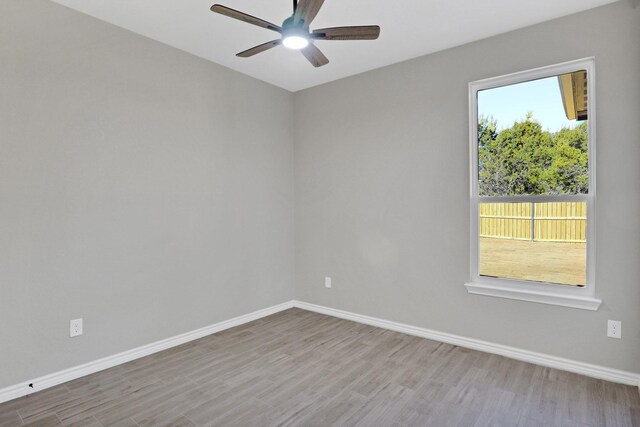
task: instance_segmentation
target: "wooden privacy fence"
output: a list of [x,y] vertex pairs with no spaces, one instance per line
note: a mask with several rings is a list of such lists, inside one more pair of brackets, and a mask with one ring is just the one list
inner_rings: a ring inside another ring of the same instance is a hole
[[480,203],[480,237],[486,237],[506,239],[565,242],[586,242],[586,202],[555,202],[551,203]]

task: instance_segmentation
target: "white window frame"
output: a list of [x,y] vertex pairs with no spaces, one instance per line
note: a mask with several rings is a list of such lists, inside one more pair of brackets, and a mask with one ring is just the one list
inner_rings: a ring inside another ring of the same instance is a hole
[[[591,57],[477,81],[469,83],[470,149],[471,222],[470,275],[471,280],[465,284],[469,293],[591,310],[597,310],[602,301],[595,296],[595,236],[596,152],[595,148],[596,134],[595,69],[594,58]],[[511,196],[479,196],[478,159],[478,114],[477,95],[479,91],[573,72],[579,70],[587,70],[588,98],[588,143],[589,193],[584,195],[541,195],[529,196],[525,195]],[[479,273],[479,203],[504,202],[564,202],[587,202],[586,247],[586,285],[582,287],[482,276]]]

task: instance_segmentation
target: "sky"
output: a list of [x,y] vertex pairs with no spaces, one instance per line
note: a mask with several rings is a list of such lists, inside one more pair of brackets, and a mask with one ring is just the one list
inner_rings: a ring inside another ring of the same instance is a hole
[[478,92],[478,110],[479,116],[493,117],[497,122],[498,131],[512,126],[515,121],[523,120],[529,111],[533,113],[533,118],[542,124],[543,129],[554,133],[564,127],[575,127],[582,122],[567,119],[563,108],[557,76],[507,86],[484,90]]

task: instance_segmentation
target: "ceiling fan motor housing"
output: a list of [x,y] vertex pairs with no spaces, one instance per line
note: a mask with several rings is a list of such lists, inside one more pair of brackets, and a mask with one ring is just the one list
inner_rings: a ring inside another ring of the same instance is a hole
[[284,36],[293,35],[304,36],[309,34],[309,28],[305,24],[304,20],[298,20],[297,23],[293,15],[285,19],[282,25],[282,33]]

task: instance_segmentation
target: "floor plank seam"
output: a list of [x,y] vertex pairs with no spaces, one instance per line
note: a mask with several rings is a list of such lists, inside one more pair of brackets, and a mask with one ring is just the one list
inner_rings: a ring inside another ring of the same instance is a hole
[[277,314],[97,373],[34,394],[28,399],[0,404],[0,416],[14,410],[22,425],[51,417],[59,422],[104,426],[119,422],[133,426],[157,425],[307,425],[311,424],[356,425],[471,425],[477,421],[479,425],[588,425],[587,420],[603,426],[640,425],[640,394],[636,388],[515,360],[496,355],[298,309],[291,309]]

